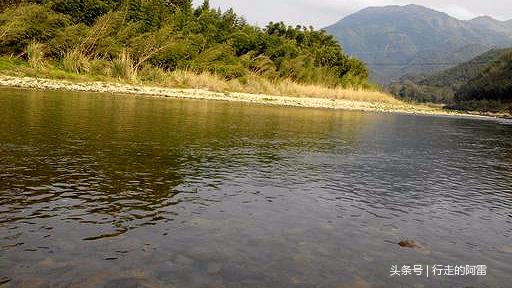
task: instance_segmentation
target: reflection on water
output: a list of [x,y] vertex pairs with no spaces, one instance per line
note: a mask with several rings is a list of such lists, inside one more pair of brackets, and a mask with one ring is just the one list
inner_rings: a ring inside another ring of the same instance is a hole
[[[0,282],[9,287],[79,286],[84,287],[497,287],[507,287],[512,270],[512,125],[489,121],[255,106],[244,104],[176,100],[110,95],[49,93],[1,89],[0,105]],[[407,264],[489,265],[487,277],[389,278],[390,266]],[[404,249],[395,244],[402,239],[415,239],[427,247],[421,250]]]

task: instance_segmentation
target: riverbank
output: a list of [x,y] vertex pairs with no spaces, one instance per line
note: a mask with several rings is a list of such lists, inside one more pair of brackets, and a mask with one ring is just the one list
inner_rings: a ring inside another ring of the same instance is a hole
[[[249,94],[274,95],[304,98],[302,97],[336,99],[361,102],[397,104],[401,102],[388,94],[380,91],[374,87],[367,87],[359,86],[355,88],[317,84],[298,83],[289,79],[268,79],[254,73],[250,73],[239,79],[227,80],[221,76],[207,72],[195,72],[184,70],[165,71],[158,68],[146,68],[141,71],[130,73],[130,77],[117,77],[110,71],[102,71],[91,70],[76,72],[72,72],[60,67],[59,63],[45,62],[35,67],[23,60],[15,57],[11,58],[0,56],[0,75],[10,76],[19,78],[28,77],[40,79],[65,80],[74,83],[85,83],[98,82],[124,84],[147,87],[159,87],[159,88],[204,90],[223,94],[236,92]],[[113,64],[104,62],[108,70]]]
[[383,103],[342,99],[337,99],[306,97],[295,97],[244,93],[224,92],[224,93],[209,91],[205,89],[182,89],[151,86],[122,83],[116,83],[99,81],[81,82],[75,82],[64,80],[45,79],[30,77],[17,77],[0,75],[0,86],[24,88],[43,90],[51,90],[85,92],[111,93],[120,94],[131,94],[151,96],[194,99],[199,99],[223,101],[232,101],[273,105],[318,108],[323,108],[345,110],[369,111],[380,112],[395,112],[413,114],[446,115],[456,115],[456,112],[446,111],[439,108],[410,104],[397,101],[390,103]]

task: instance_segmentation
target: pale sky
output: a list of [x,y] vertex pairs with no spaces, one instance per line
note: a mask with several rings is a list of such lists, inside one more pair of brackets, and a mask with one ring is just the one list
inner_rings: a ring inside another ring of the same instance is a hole
[[[251,23],[263,26],[270,21],[283,21],[290,24],[312,25],[317,28],[322,28],[331,24],[352,13],[369,6],[401,5],[410,4],[419,4],[440,11],[445,12],[459,19],[469,19],[483,15],[488,15],[500,20],[507,20],[512,19],[512,0],[210,0],[211,6],[216,8],[219,7],[224,10],[231,7]],[[203,1],[201,0],[194,0],[195,5]]]

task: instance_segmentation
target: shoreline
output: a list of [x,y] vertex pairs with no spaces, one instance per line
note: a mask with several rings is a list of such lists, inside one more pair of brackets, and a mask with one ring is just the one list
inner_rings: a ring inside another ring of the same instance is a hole
[[77,83],[65,80],[55,80],[43,78],[23,77],[17,77],[0,75],[0,87],[23,88],[42,90],[55,90],[60,91],[83,92],[138,95],[169,98],[225,101],[250,103],[279,106],[285,106],[311,108],[321,108],[335,110],[348,110],[353,111],[376,112],[397,113],[423,115],[475,117],[493,117],[484,115],[475,115],[468,113],[462,113],[455,111],[448,111],[430,107],[405,103],[393,104],[395,103],[377,103],[349,100],[306,97],[298,97],[243,93],[235,92],[216,92],[200,89],[191,89],[169,88],[107,82],[79,82]]

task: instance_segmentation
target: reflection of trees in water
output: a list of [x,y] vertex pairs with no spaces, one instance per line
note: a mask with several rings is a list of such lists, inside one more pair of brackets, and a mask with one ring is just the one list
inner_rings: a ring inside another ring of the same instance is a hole
[[[29,198],[14,197],[14,203],[19,209],[44,203],[52,203],[60,199],[77,200],[75,206],[67,207],[57,204],[33,216],[38,217],[48,213],[65,213],[78,222],[111,223],[121,231],[135,227],[173,219],[176,213],[172,206],[184,201],[197,201],[194,189],[199,186],[218,187],[236,168],[255,169],[265,165],[269,167],[283,160],[283,153],[322,152],[336,151],[341,145],[344,151],[356,148],[360,131],[365,125],[362,113],[341,113],[319,110],[253,106],[241,104],[200,101],[177,101],[162,99],[148,99],[143,97],[47,92],[12,91],[15,99],[11,105],[16,112],[2,119],[3,126],[15,128],[3,133],[2,147],[13,144],[19,148],[4,151],[10,159],[9,163],[2,163],[7,169],[29,164],[29,169],[21,171],[0,186],[4,196],[14,185],[36,187],[32,190],[20,188]],[[48,194],[48,197],[38,198],[38,194]],[[6,113],[12,108],[3,107]],[[26,151],[18,147],[30,147]]]

